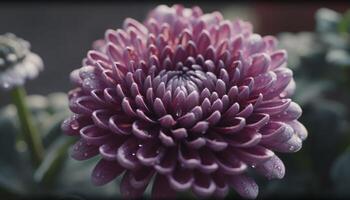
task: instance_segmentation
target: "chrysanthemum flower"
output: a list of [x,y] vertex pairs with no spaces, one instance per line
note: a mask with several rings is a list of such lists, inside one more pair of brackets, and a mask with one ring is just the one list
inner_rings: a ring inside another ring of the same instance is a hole
[[107,30],[104,39],[94,43],[94,50],[89,51],[83,62],[83,67],[71,73],[71,80],[77,87],[69,92],[70,108],[74,114],[61,125],[67,134],[81,138],[73,147],[72,156],[79,161],[98,155],[102,157],[92,172],[92,182],[97,185],[104,185],[124,173],[120,186],[121,194],[125,197],[140,197],[153,177],[152,197],[163,197],[175,195],[179,191],[192,190],[198,197],[217,196],[224,197],[231,187],[244,197],[255,198],[258,193],[258,187],[254,180],[246,174],[251,169],[270,179],[283,177],[285,172],[284,165],[274,152],[298,152],[307,134],[305,127],[297,120],[301,114],[301,108],[289,98],[295,87],[291,70],[286,67],[286,51],[276,49],[276,39],[270,36],[263,37],[253,33],[251,24],[241,21],[225,21],[220,13],[203,14],[199,7],[188,9],[178,5],[171,7],[159,6],[151,12],[144,24],[129,18],[124,21],[123,29]]
[[23,85],[27,79],[32,79],[36,77],[43,68],[43,63],[40,57],[36,54],[30,52],[30,44],[26,41],[22,39],[17,37],[14,34],[8,33],[0,36],[0,89],[7,90],[17,86]]

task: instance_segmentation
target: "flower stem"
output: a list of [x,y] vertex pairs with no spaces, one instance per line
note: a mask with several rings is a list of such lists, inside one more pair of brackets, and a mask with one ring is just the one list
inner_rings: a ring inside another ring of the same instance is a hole
[[30,153],[33,164],[35,167],[39,166],[43,158],[44,152],[44,150],[42,142],[39,134],[36,128],[33,124],[31,113],[30,113],[25,100],[26,96],[25,88],[21,87],[15,87],[11,92],[13,102],[15,105],[17,109],[18,116],[25,141],[27,144],[29,148]]

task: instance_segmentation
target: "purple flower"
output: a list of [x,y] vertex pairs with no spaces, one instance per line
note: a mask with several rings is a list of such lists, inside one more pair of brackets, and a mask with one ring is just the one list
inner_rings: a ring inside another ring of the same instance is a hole
[[263,37],[253,33],[251,24],[241,21],[233,21],[224,20],[220,13],[203,14],[199,7],[188,9],[178,5],[170,7],[162,5],[154,9],[144,23],[129,18],[124,21],[123,29],[107,30],[104,39],[94,43],[94,50],[89,51],[83,62],[83,67],[71,72],[71,80],[77,88],[69,92],[70,108],[74,114],[63,123],[62,127],[67,134],[81,138],[73,147],[72,157],[80,161],[98,155],[102,157],[92,172],[92,182],[97,185],[104,185],[124,173],[120,186],[121,194],[125,197],[140,197],[153,177],[152,197],[173,197],[179,191],[191,190],[199,197],[217,196],[224,197],[232,186],[242,197],[255,198],[258,193],[258,186],[246,172],[252,170],[270,179],[283,177],[285,172],[284,165],[274,152],[290,153],[298,151],[307,135],[305,127],[297,120],[301,114],[301,108],[289,98],[295,87],[291,70],[286,67],[286,51],[276,49],[276,38],[269,36]]
[[0,36],[0,89],[7,90],[17,86],[23,85],[27,79],[32,79],[38,76],[39,72],[43,69],[43,63],[40,57],[36,54],[30,52],[30,44],[26,41],[20,38],[17,38],[14,34],[8,33]]

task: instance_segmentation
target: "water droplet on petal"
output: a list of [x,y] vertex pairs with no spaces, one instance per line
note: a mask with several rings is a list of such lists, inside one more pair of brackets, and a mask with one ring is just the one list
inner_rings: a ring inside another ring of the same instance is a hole
[[79,122],[77,120],[73,120],[71,123],[71,125],[70,125],[73,130],[78,130],[80,126],[79,127]]
[[293,151],[295,148],[292,144],[289,148],[290,151]]
[[176,111],[176,116],[178,117],[182,114],[182,110],[180,109]]

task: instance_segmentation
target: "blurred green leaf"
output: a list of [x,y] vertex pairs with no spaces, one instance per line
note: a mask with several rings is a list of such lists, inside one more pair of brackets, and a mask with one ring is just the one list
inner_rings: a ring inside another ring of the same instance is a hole
[[40,183],[43,187],[48,188],[54,185],[54,181],[57,177],[58,174],[62,168],[64,164],[68,154],[68,149],[73,142],[75,141],[74,138],[66,137],[63,136],[55,140],[54,144],[51,147],[47,153],[44,160],[37,170],[35,171],[34,178],[36,182]]
[[297,85],[297,89],[294,96],[295,97],[295,101],[302,105],[302,106],[312,102],[312,101],[316,101],[328,90],[334,87],[330,81],[312,81],[312,82],[305,79],[298,79],[296,82]]
[[[34,182],[33,176],[34,170],[30,167],[28,157],[27,147],[21,139],[19,132],[19,125],[16,113],[16,108],[12,105],[8,105],[0,110],[0,192],[5,195],[9,194],[38,194],[39,188]],[[65,140],[70,140],[63,135],[60,127],[62,122],[69,112],[67,107],[63,107],[68,104],[67,96],[62,93],[55,93],[47,96],[33,95],[28,96],[27,101],[30,112],[33,114],[35,122],[39,128],[40,133],[44,140],[49,151],[44,163],[42,164],[37,176],[43,179],[43,182],[48,183],[60,169],[59,168],[63,166],[64,162],[60,162],[65,159],[67,154],[68,145],[61,144]],[[57,166],[49,169],[50,163],[58,163]],[[61,135],[62,140],[58,139]],[[51,144],[56,144],[52,146]],[[40,177],[40,172],[42,176]]]
[[350,195],[350,172],[349,168],[350,164],[350,148],[348,148],[345,152],[338,157],[333,166],[331,170],[331,178],[333,182],[334,186],[334,190],[336,195],[342,197]]
[[45,120],[47,121],[44,122],[42,133],[43,131],[43,141],[45,148],[48,148],[58,137],[63,135],[61,128],[61,125],[64,120],[68,115],[64,113],[59,113],[57,114],[56,114]]
[[97,187],[92,184],[91,179],[91,173],[94,167],[97,163],[100,158],[98,156],[84,161],[77,161],[69,157],[63,167],[62,171],[58,174],[57,184],[55,188],[55,193],[58,195],[77,195],[83,197],[87,197],[102,196],[107,198],[111,197],[116,198],[120,197],[119,194],[119,188],[118,186],[120,182],[122,175],[121,175],[115,180],[103,186]]
[[342,33],[348,34],[350,31],[350,10],[348,10],[343,16],[341,20],[339,22],[338,26],[338,30],[341,34]]
[[19,171],[18,167],[18,160],[19,156],[16,150],[16,143],[17,129],[15,125],[11,119],[11,113],[8,108],[5,108],[0,111],[0,149],[1,147],[0,154],[0,187],[3,192],[6,193],[22,192],[24,190],[23,187]]
[[310,185],[312,177],[312,173],[305,171],[292,171],[287,168],[287,172],[284,178],[280,180],[270,180],[264,184],[261,185],[262,189],[261,190],[261,196],[262,198],[279,196],[280,197],[285,197],[287,196],[291,198],[299,197],[309,193]]

